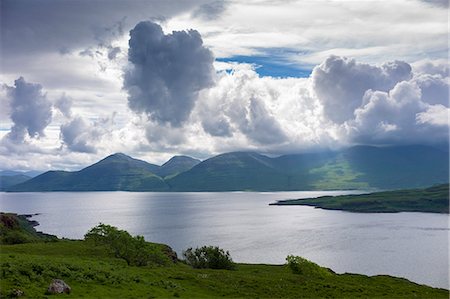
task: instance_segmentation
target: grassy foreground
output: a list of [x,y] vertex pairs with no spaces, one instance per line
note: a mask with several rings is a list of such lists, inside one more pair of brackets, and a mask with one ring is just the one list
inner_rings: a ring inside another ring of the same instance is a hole
[[[0,298],[9,298],[17,288],[23,291],[25,298],[45,298],[54,296],[80,298],[216,298],[220,297],[239,298],[367,298],[448,298],[449,291],[416,284],[405,279],[386,276],[368,276],[352,274],[336,274],[329,270],[297,257],[291,259],[298,262],[294,268],[281,265],[262,265],[236,264],[233,270],[195,269],[180,261],[173,262],[169,257],[162,263],[157,264],[151,263],[145,266],[132,266],[124,258],[117,258],[107,246],[99,246],[87,241],[61,240],[54,240],[11,245],[0,245]],[[50,296],[45,293],[49,284],[55,278],[64,280],[72,289],[71,293]],[[161,244],[145,243],[159,250],[161,255],[167,255],[167,247]]]
[[369,193],[371,194],[332,196],[324,196],[316,198],[285,200],[270,204],[272,205],[304,205],[333,210],[341,210],[355,212],[366,212],[370,213],[383,212],[421,212],[444,213],[449,213],[449,184],[443,184],[424,189],[415,189],[392,191]]

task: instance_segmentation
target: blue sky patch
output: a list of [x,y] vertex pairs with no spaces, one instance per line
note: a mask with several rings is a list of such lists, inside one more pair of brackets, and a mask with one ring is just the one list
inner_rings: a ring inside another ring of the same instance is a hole
[[303,68],[290,62],[283,61],[278,57],[274,56],[262,55],[257,56],[235,56],[227,58],[219,58],[215,60],[225,62],[232,62],[253,64],[256,66],[255,71],[261,76],[282,77],[280,78],[293,77],[302,78],[309,77],[312,71],[312,68]]

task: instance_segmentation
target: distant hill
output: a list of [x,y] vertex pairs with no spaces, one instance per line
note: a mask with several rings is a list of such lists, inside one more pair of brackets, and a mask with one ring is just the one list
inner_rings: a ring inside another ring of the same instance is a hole
[[2,170],[4,171],[0,171],[0,176],[10,176],[23,175],[31,178],[39,175],[43,173],[43,171],[18,171],[6,170]]
[[13,191],[115,191],[119,190],[128,191],[165,191],[169,188],[162,178],[153,173],[159,169],[159,166],[135,159],[120,153],[109,156],[98,162],[77,172],[54,171],[50,171],[36,177],[24,183],[13,186],[8,190]]
[[19,174],[15,175],[0,175],[0,191],[2,191],[6,190],[10,187],[24,182],[32,178],[30,177],[25,175]]
[[8,188],[9,191],[112,191],[116,190],[137,191],[265,191],[360,189],[392,189],[424,187],[440,183],[448,183],[449,177],[449,152],[426,146],[377,147],[367,146],[357,146],[339,151],[288,155],[272,158],[253,152],[235,152],[222,154],[203,161],[183,156],[176,156],[161,166],[134,159],[123,154],[112,155],[88,167],[77,172],[54,171],[45,173],[28,181]]
[[272,159],[256,153],[248,152],[233,152],[219,155],[204,161],[195,166],[191,169],[172,178],[167,181],[173,190],[180,191],[196,191],[261,190],[268,190],[282,188],[286,185],[285,177],[274,165]]
[[225,191],[248,190],[267,191],[286,190],[321,190],[344,189],[366,189],[370,188],[389,189],[423,187],[438,183],[448,182],[448,153],[431,147],[421,146],[385,147],[355,146],[341,151],[291,155],[286,155],[275,158],[271,158],[251,152],[240,152],[223,154],[204,161],[191,169],[166,181],[174,191]]

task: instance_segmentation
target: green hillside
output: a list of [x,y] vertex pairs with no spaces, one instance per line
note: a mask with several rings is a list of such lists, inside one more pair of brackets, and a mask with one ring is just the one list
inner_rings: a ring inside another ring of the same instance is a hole
[[76,172],[52,171],[47,172],[30,180],[25,183],[11,187],[8,191],[114,191],[118,190],[127,191],[163,191],[169,189],[163,179],[153,173],[159,166],[129,157],[123,154],[114,154],[88,167]]
[[[145,242],[141,237],[132,237],[126,232],[112,228],[114,235],[124,239],[118,243],[109,243],[107,235],[96,234],[92,229],[84,241],[58,240],[11,245],[0,245],[0,298],[14,297],[20,290],[26,298],[48,298],[47,289],[52,279],[61,279],[71,287],[70,294],[58,295],[65,298],[170,298],[174,297],[189,298],[370,298],[448,298],[450,291],[416,284],[405,279],[382,275],[370,277],[356,274],[338,274],[299,257],[289,257],[289,265],[268,265],[234,264],[233,270],[226,270],[205,268],[197,269],[175,258],[170,248],[165,245]],[[146,259],[146,263],[139,266],[129,262],[123,254],[127,252]]]
[[287,182],[287,177],[280,171],[274,167],[272,159],[265,156],[250,152],[236,152],[219,155],[204,161],[194,167],[190,170],[172,178],[167,181],[172,190],[181,191],[217,191],[256,190],[270,190],[284,188]]
[[366,212],[370,213],[379,212],[420,212],[449,213],[449,184],[443,184],[423,189],[411,189],[394,191],[378,192],[368,194],[333,196],[326,196],[315,198],[288,200],[279,201],[270,205],[303,205],[312,206],[325,209],[338,210],[342,210],[354,212]]
[[418,188],[449,181],[449,152],[426,146],[377,147],[357,146],[343,150],[269,157],[253,152],[237,152],[221,154],[201,162],[192,158],[181,156],[176,156],[161,166],[154,165],[120,154],[112,155],[93,165],[76,172],[53,171],[45,173],[23,183],[7,188],[8,191],[113,191],[117,190],[130,191],[281,191],[300,190],[387,189]]

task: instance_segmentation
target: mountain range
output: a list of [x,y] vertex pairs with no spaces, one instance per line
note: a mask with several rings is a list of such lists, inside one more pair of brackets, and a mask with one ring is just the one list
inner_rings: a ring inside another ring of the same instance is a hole
[[111,155],[92,165],[78,171],[49,171],[38,176],[16,184],[7,186],[4,190],[20,192],[29,191],[156,191],[274,191],[352,189],[390,189],[423,187],[441,183],[449,183],[449,152],[429,146],[414,145],[391,147],[357,146],[337,151],[298,154],[270,157],[253,152],[234,152],[218,155],[202,161],[186,156],[176,156],[160,166],[136,159],[120,153]]

